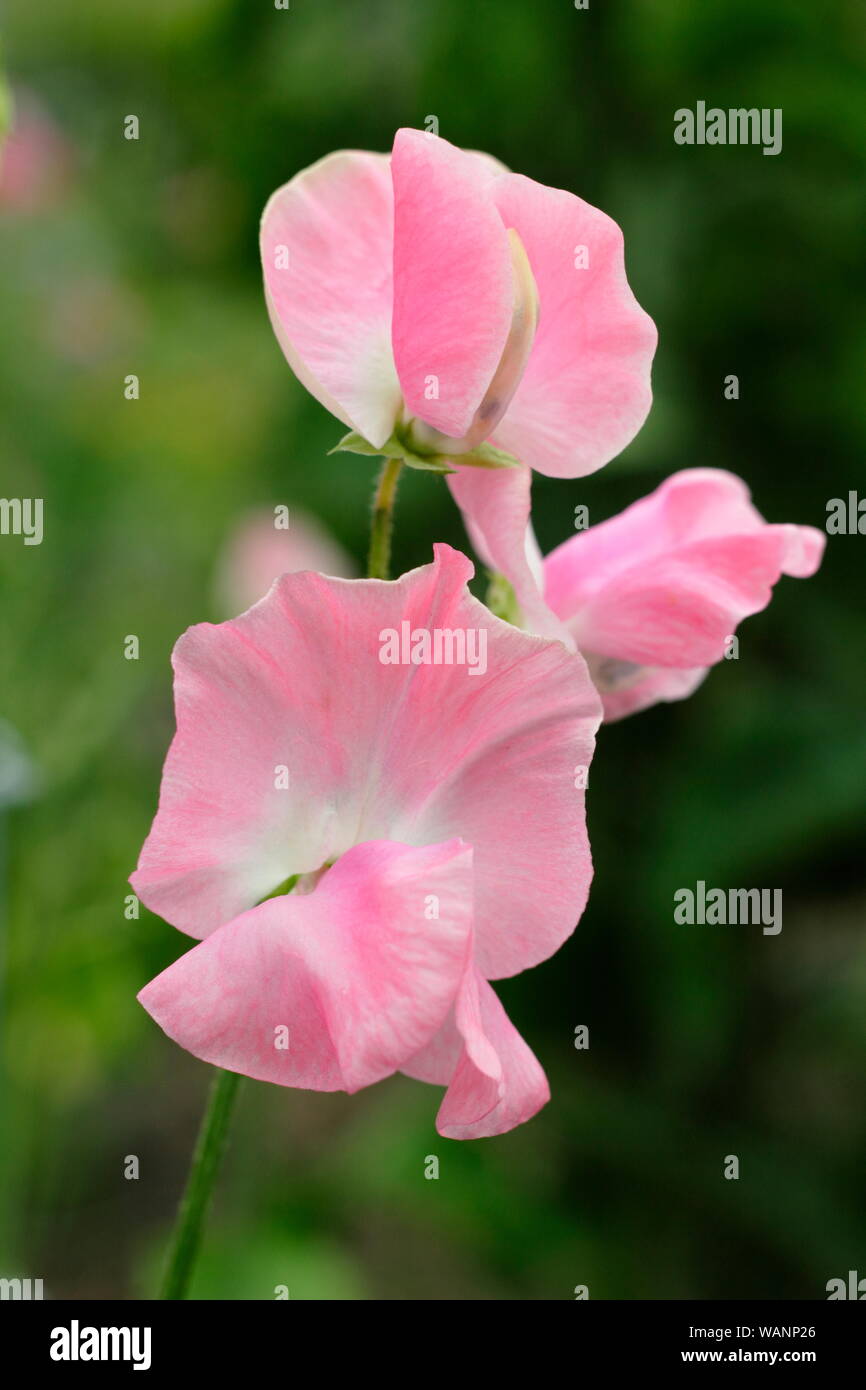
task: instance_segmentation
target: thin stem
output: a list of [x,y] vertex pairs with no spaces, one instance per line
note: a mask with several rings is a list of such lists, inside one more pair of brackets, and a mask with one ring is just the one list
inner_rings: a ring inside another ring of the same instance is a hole
[[180,1206],[167,1268],[160,1295],[164,1300],[180,1300],[186,1297],[201,1238],[203,1227],[226,1142],[228,1129],[241,1077],[237,1073],[216,1069],[208,1101],[201,1124],[184,1195]]
[[390,574],[391,541],[393,526],[393,515],[397,484],[403,464],[401,459],[385,459],[378,482],[373,505],[367,574],[369,578],[388,579]]

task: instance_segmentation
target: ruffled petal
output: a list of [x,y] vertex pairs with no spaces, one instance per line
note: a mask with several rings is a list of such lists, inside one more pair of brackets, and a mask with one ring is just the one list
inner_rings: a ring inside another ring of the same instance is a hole
[[[591,473],[617,455],[639,431],[651,405],[650,370],[657,339],[655,327],[630,290],[625,274],[622,231],[607,215],[567,191],[547,187],[520,175],[510,174],[497,179],[491,191],[505,226],[516,230],[527,253],[540,298],[540,317],[532,351],[517,391],[495,433],[496,442],[536,470],[554,477],[576,477]],[[580,248],[585,248],[588,264],[582,269]]]
[[611,723],[661,702],[672,702],[687,698],[700,686],[708,673],[709,668],[685,669],[641,666],[590,655],[588,663],[603,703],[605,723]]
[[472,937],[472,849],[458,841],[418,849],[382,841],[354,847],[325,873],[312,893],[276,897],[227,923],[179,959],[140,992],[140,1002],[173,1040],[206,1062],[259,1079],[307,1089],[355,1091],[394,1072],[436,1034],[450,1010],[467,967]]
[[666,481],[657,491],[614,518],[569,539],[545,560],[545,597],[552,608],[567,625],[583,651],[643,666],[700,668],[722,659],[727,640],[742,619],[763,609],[770,601],[773,586],[783,572],[803,576],[813,573],[819,562],[825,538],[813,528],[767,524],[754,508],[742,480],[721,470],[687,470]]
[[401,1068],[412,1077],[448,1087],[437,1117],[437,1130],[446,1137],[457,1139],[483,1138],[503,1133],[532,1118],[550,1098],[549,1086],[539,1063],[511,1023],[490,984],[472,968],[466,972],[456,1004],[445,1025],[424,1050]]

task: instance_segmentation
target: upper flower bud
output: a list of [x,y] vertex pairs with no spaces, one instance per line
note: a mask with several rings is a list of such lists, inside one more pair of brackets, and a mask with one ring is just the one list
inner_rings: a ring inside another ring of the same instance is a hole
[[353,152],[337,152],[302,172],[272,196],[262,217],[261,244],[266,296],[276,335],[300,381],[375,452],[397,433],[424,453],[464,458],[485,441],[552,476],[573,477],[593,471],[619,452],[638,430],[650,406],[649,370],[656,339],[654,326],[632,296],[624,274],[622,235],[610,218],[573,195],[511,173],[488,155],[464,151],[429,133],[401,128],[390,156]]

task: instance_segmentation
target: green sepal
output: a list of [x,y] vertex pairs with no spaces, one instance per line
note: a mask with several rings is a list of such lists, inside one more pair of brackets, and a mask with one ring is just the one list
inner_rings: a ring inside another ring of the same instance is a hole
[[487,443],[483,443],[469,453],[455,456],[453,461],[459,464],[489,469],[520,467],[519,460],[514,456]]
[[373,457],[380,456],[393,459],[400,459],[407,467],[443,474],[456,472],[451,463],[490,469],[519,466],[519,461],[511,455],[488,444],[482,444],[467,454],[456,455],[452,458],[443,454],[423,452],[412,446],[395,431],[381,447],[375,447],[356,431],[349,431],[328,454],[345,451]]
[[453,471],[442,456],[433,454],[425,455],[413,449],[395,433],[381,447],[374,447],[362,436],[354,431],[349,431],[328,454],[344,451],[370,456],[381,456],[391,459],[398,459],[411,468],[445,474]]
[[522,626],[522,614],[513,587],[505,576],[495,571],[488,570],[488,586],[485,598],[485,604],[494,615],[515,626]]

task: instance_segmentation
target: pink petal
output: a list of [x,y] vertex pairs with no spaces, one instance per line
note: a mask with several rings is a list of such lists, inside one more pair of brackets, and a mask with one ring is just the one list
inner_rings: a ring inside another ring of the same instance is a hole
[[469,466],[458,467],[447,479],[451,493],[461,510],[467,530],[477,553],[490,569],[504,575],[513,588],[528,628],[541,635],[559,638],[572,647],[572,641],[566,629],[542,598],[542,569],[529,523],[530,513],[531,471],[525,464],[513,468],[490,470]]
[[[158,813],[131,882],[147,906],[192,935],[203,936],[258,902],[292,874],[313,872],[361,842],[386,838],[413,845],[460,837],[475,847],[478,966],[488,978],[515,973],[551,955],[573,929],[585,904],[592,872],[577,767],[588,766],[602,709],[583,662],[558,643],[530,635],[501,622],[465,590],[473,566],[448,546],[436,546],[436,561],[393,582],[340,580],[309,574],[283,576],[264,600],[231,623],[193,627],[175,650],[177,734],[167,757]],[[383,631],[401,632],[405,621],[411,630],[450,631],[485,648],[485,666],[382,664]],[[275,787],[275,767],[289,768],[288,787]]]
[[[394,290],[393,341],[394,357],[408,412],[449,437],[460,438],[467,432],[501,358],[511,325],[513,304],[511,257],[506,230],[491,198],[493,164],[475,154],[467,154],[433,134],[404,128],[395,137],[391,163],[394,191]],[[435,380],[438,398],[429,399],[431,378]]]
[[726,641],[742,618],[762,610],[770,600],[772,588],[782,573],[811,574],[820,561],[824,538],[814,528],[766,524],[750,502],[746,485],[732,475],[716,470],[687,470],[666,481],[657,491],[618,516],[568,540],[545,561],[545,597],[555,612],[566,623],[583,651],[641,665],[686,668],[705,667],[723,658]]
[[[392,433],[402,400],[391,348],[393,229],[393,197],[388,156],[343,150],[320,160],[274,193],[264,211],[261,228],[261,250],[266,297],[274,331],[292,369],[310,393],[343,422],[379,448]],[[280,268],[280,247],[286,247],[289,266]]]
[[[570,193],[548,187],[512,173],[495,181],[492,192],[505,226],[516,230],[527,252],[540,297],[540,320],[529,360],[513,400],[495,433],[496,442],[538,471],[555,477],[575,477],[591,473],[617,455],[641,428],[651,406],[650,367],[657,340],[655,326],[636,301],[628,285],[624,268],[622,232],[608,216]],[[575,268],[576,247],[588,247],[589,268]]]
[[449,1086],[437,1116],[437,1130],[446,1137],[457,1139],[488,1137],[506,1132],[531,1118],[550,1098],[548,1082],[536,1058],[511,1023],[491,986],[472,968],[465,975],[455,1009],[439,1033],[421,1053],[402,1066],[403,1071],[417,1079]]
[[[379,840],[353,848],[328,871],[311,894],[276,897],[226,923],[141,990],[139,1001],[172,1039],[206,1062],[265,1081],[310,1089],[355,1091],[388,1076],[436,1035],[453,1004],[471,951],[472,853],[459,840],[418,849]],[[277,1045],[280,1029],[288,1029],[288,1047]],[[432,897],[438,905],[435,919],[427,909]]]
[[820,566],[822,560],[827,538],[826,533],[813,527],[785,524],[779,528],[785,535],[782,572],[792,577],[807,578],[815,574]]
[[708,668],[688,669],[637,666],[629,670],[630,664],[604,659],[590,658],[589,664],[603,703],[605,723],[611,723],[661,702],[677,701],[688,697],[699,687],[708,673]]

